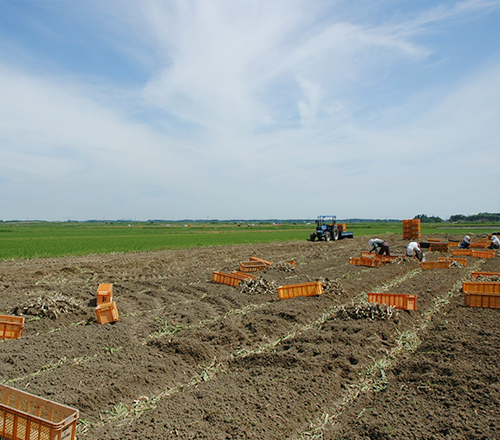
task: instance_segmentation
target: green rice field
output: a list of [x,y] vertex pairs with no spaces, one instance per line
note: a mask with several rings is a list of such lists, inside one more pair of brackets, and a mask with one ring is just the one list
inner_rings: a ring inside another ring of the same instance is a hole
[[[73,255],[82,255],[161,250],[252,243],[263,243],[307,240],[315,228],[315,224],[293,223],[274,224],[270,223],[242,223],[238,226],[234,223],[194,223],[190,225],[181,223],[170,224],[145,222],[123,223],[118,222],[98,223],[86,223],[66,222],[62,223],[42,222],[0,222],[0,259],[24,259]],[[422,235],[439,233],[444,234],[475,234],[490,233],[500,229],[500,223],[488,224],[471,224],[453,225],[441,224],[421,224]],[[383,238],[388,234],[402,234],[402,222],[384,222],[351,223],[347,225],[347,229],[354,232],[354,236],[379,236]]]

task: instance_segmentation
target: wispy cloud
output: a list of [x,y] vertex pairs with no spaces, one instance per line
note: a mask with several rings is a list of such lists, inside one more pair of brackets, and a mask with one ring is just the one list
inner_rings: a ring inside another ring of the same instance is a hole
[[[377,217],[408,217],[420,213],[446,216],[463,210],[463,194],[474,195],[466,207],[472,212],[498,209],[498,204],[478,191],[490,182],[500,182],[495,166],[487,161],[479,166],[478,152],[490,156],[498,142],[498,99],[494,97],[499,70],[498,53],[485,52],[477,66],[463,65],[463,71],[448,71],[447,58],[461,55],[447,53],[439,42],[458,37],[462,23],[488,18],[499,10],[500,2],[475,0],[447,3],[427,8],[408,2],[366,3],[367,13],[344,2],[266,1],[202,1],[89,2],[76,13],[69,6],[49,6],[43,12],[54,20],[69,19],[85,30],[80,47],[88,48],[90,40],[102,42],[100,56],[116,55],[117,62],[104,69],[97,64],[88,67],[90,74],[79,70],[82,62],[52,53],[48,45],[40,55],[27,41],[0,33],[0,48],[17,47],[26,55],[16,59],[9,55],[0,67],[0,150],[2,154],[0,192],[9,201],[4,211],[5,218],[41,217],[46,219],[107,217],[176,218],[311,217],[330,203],[340,216]],[[39,25],[46,41],[68,32],[68,24],[54,29],[48,20]],[[450,182],[454,172],[466,169],[471,177]],[[88,55],[94,64],[98,54]],[[394,9],[404,3],[406,11]],[[445,193],[445,201],[435,195]]]

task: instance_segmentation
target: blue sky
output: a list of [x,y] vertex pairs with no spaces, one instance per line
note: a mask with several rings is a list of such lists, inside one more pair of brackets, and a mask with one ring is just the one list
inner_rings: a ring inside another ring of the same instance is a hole
[[451,215],[500,211],[500,32],[500,0],[429,1],[399,0],[324,1],[320,0],[86,0],[82,3],[59,0],[0,0],[0,219],[82,220],[91,219],[223,219],[314,218],[320,214],[335,214],[340,218],[412,218],[419,213],[447,218]]

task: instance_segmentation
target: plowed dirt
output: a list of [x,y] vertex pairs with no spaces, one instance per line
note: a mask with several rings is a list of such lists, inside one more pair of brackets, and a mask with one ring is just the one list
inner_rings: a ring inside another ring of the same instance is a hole
[[[490,259],[466,257],[466,268],[422,270],[416,260],[398,261],[379,268],[350,265],[348,260],[367,248],[368,237],[332,242],[293,242],[98,256],[0,262],[0,311],[4,314],[22,314],[26,321],[21,339],[0,341],[1,383],[80,410],[77,439],[496,439],[500,439],[500,309],[465,308],[461,287],[473,270],[500,272],[500,256]],[[372,319],[352,312],[367,301],[367,292],[418,294],[416,311],[402,311]],[[260,257],[277,265],[255,273],[267,288],[251,291],[212,282],[213,271],[232,272],[251,257]],[[118,322],[103,325],[96,323],[96,294],[99,283],[113,283],[114,296],[120,316]],[[321,280],[326,289],[322,295],[279,300],[276,286]],[[392,255],[404,255],[407,242],[399,236],[388,235]],[[427,252],[429,262],[445,254]],[[293,271],[286,262],[297,263]]]

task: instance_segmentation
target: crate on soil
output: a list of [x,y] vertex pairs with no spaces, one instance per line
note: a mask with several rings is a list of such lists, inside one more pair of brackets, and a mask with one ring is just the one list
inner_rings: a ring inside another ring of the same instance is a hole
[[455,256],[460,256],[458,255],[467,256],[471,256],[472,254],[472,250],[470,249],[452,249],[452,255]]
[[365,257],[350,257],[349,262],[349,264],[354,265],[358,265],[372,267],[381,267],[386,265],[385,261],[373,258]]
[[483,243],[477,242],[479,243],[472,243],[468,246],[471,248],[474,249],[484,249],[488,247],[490,245],[487,243]]
[[0,315],[0,339],[18,339],[22,337],[24,326],[24,317],[5,315]]
[[473,293],[500,294],[500,282],[485,282],[472,281],[468,282],[463,282],[462,291],[465,293]]
[[488,259],[493,258],[495,255],[495,251],[484,251],[472,250],[472,256],[474,257]]
[[474,278],[480,277],[478,276],[483,276],[487,277],[496,276],[500,277],[500,272],[493,272],[477,271],[473,271],[470,275]]
[[398,256],[386,255],[375,255],[374,259],[388,262],[392,262],[397,260],[402,257]]
[[431,243],[430,246],[429,251],[432,252],[448,252],[449,250],[448,243]]
[[269,266],[261,261],[249,261],[247,262],[240,262],[239,267],[239,271],[247,273],[248,272],[253,272],[266,269]]
[[372,258],[383,261],[388,262],[392,262],[402,257],[399,256],[385,255],[378,255],[374,253],[372,253],[368,251],[361,251],[360,256],[362,258]]
[[246,275],[248,274],[231,273],[231,274],[223,272],[218,271],[214,271],[212,279],[213,282],[228,285],[234,287],[236,287],[242,280],[247,278]]
[[267,265],[265,266],[269,266],[273,265],[273,263],[269,261],[256,257],[250,257],[249,260],[252,261],[258,261],[262,262]]
[[116,302],[108,302],[110,303],[99,304],[95,309],[98,323],[103,324],[111,323],[118,321],[119,317],[118,311],[117,307]]
[[11,440],[75,440],[76,426],[79,415],[79,411],[64,405],[0,384],[0,437]]
[[442,261],[437,261],[421,262],[421,269],[441,269],[450,268],[451,261],[449,260],[446,260]]
[[442,240],[440,239],[429,239],[426,241],[434,243],[442,242]]
[[113,284],[109,283],[102,283],[104,284],[99,284],[99,286],[97,292],[97,305],[102,304],[110,302],[112,302],[113,298]]
[[463,258],[442,257],[441,257],[439,257],[439,261],[455,261],[459,263],[463,266],[466,267],[467,260]]
[[253,275],[249,273],[246,273],[238,271],[232,271],[231,274],[234,275],[241,277],[241,279],[252,279],[256,278],[256,275]]
[[310,282],[290,285],[286,285],[278,287],[278,294],[280,299],[286,299],[301,296],[317,296],[323,294],[323,287],[321,281],[316,281],[314,282]]
[[500,295],[496,294],[474,293],[468,293],[464,295],[464,300],[465,306],[472,307],[490,308],[494,308],[499,309],[500,307]]
[[399,294],[383,293],[368,293],[368,302],[375,303],[384,304],[388,306],[391,306],[397,309],[408,310],[417,310],[417,299],[418,295]]

